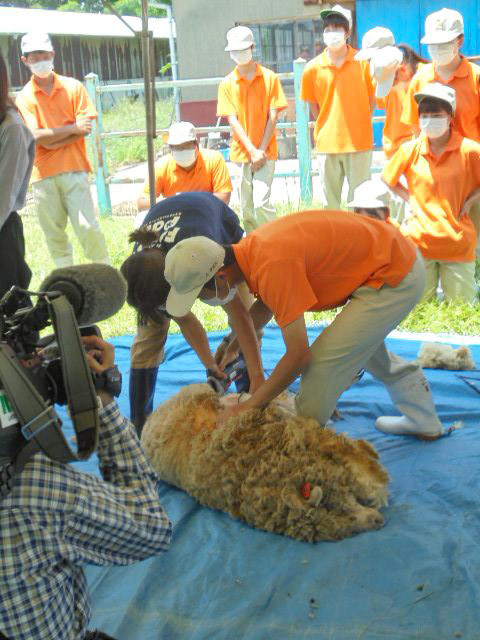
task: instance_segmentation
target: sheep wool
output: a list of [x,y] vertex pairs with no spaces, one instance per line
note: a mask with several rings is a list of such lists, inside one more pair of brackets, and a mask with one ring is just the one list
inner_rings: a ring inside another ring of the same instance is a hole
[[250,410],[231,418],[224,424],[217,425],[221,402],[208,385],[189,385],[165,402],[148,419],[142,432],[142,444],[153,466],[163,480],[188,492],[202,504],[228,513],[254,527],[305,541],[336,540],[383,526],[384,520],[378,509],[387,504],[389,478],[373,446],[363,440],[355,440],[321,426],[313,419],[298,417],[275,402],[264,410]]
[[417,360],[420,365],[425,368],[430,368],[454,370],[471,370],[476,368],[471,351],[468,346],[463,346],[456,348],[446,344],[438,343],[422,343],[419,351]]

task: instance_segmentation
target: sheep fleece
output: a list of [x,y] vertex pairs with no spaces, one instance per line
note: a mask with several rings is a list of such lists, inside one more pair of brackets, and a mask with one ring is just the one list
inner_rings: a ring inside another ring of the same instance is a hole
[[142,436],[142,443],[153,466],[163,480],[188,492],[202,504],[228,513],[254,527],[305,541],[338,540],[357,533],[383,526],[383,518],[378,509],[387,503],[388,474],[380,463],[374,447],[364,440],[355,440],[320,426],[316,420],[294,416],[273,403],[265,410],[250,410],[229,419],[226,424],[217,427],[217,419],[221,406],[219,399],[207,385],[190,385],[165,402],[147,419]]

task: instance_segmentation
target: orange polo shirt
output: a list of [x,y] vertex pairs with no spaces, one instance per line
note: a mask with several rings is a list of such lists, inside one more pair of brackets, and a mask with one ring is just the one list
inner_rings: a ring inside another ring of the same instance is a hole
[[[205,191],[213,193],[230,193],[232,189],[230,177],[226,163],[221,153],[214,150],[200,149],[193,169],[187,170],[177,164],[171,153],[164,157],[155,167],[155,197],[163,196],[168,198],[181,192],[200,191]],[[146,180],[143,187],[143,193],[150,194],[149,181]]]
[[261,226],[232,246],[236,259],[251,292],[258,296],[273,313],[279,326],[283,328],[307,311],[323,310],[343,305],[357,288],[367,285],[379,290],[385,283],[395,288],[410,271],[416,258],[415,247],[394,227],[382,221],[349,212],[323,210],[302,212],[288,215]]
[[383,98],[377,98],[376,102],[377,107],[385,110],[385,121],[383,131],[383,150],[386,158],[391,158],[400,145],[409,140],[413,137],[411,126],[404,123],[400,120],[409,84],[409,82],[399,82],[393,86],[388,95]]
[[[38,129],[57,128],[72,124],[80,117],[96,118],[97,114],[84,86],[76,79],[59,75],[54,73],[54,84],[50,96],[37,84],[34,75],[17,96],[16,103],[29,129]],[[37,143],[31,182],[35,182],[62,173],[80,171],[91,172],[91,167],[87,157],[84,137],[57,149],[49,150]]]
[[461,64],[456,70],[451,78],[446,82],[437,74],[433,63],[425,65],[418,71],[412,79],[407,93],[401,118],[402,122],[411,126],[419,126],[418,106],[413,95],[422,89],[427,83],[438,82],[448,85],[456,90],[456,110],[453,122],[454,126],[462,136],[480,142],[480,67],[468,61],[462,56]]
[[336,67],[331,61],[327,49],[306,65],[301,82],[301,98],[306,101],[316,103],[320,110],[315,124],[314,135],[316,150],[323,153],[346,153],[370,150],[373,145],[373,134],[370,103],[373,98],[375,90],[369,68],[369,61],[356,61],[354,58],[356,50],[348,46],[347,56],[341,67]]
[[[237,67],[220,82],[218,93],[217,116],[221,117],[236,116],[240,124],[253,145],[258,148],[261,143],[269,116],[270,110],[274,109],[278,111],[285,109],[288,105],[281,85],[277,75],[272,71],[257,63],[255,74],[251,82],[239,73]],[[245,163],[250,161],[250,156],[234,132],[230,152],[230,159],[235,162]],[[278,156],[276,134],[274,133],[265,152],[268,159],[275,160]]]
[[470,217],[466,215],[459,219],[459,214],[467,197],[480,186],[480,143],[464,138],[454,130],[447,145],[440,156],[434,156],[431,152],[428,138],[423,134],[418,138],[402,145],[384,169],[383,178],[389,186],[394,186],[398,183],[400,176],[404,175],[407,181],[412,213],[402,227],[402,232],[416,244],[426,259],[456,262],[469,262],[475,260],[476,233]]

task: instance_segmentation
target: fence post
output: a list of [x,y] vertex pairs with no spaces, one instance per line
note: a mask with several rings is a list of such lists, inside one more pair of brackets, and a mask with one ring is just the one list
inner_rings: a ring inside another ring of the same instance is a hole
[[308,127],[309,117],[309,104],[300,99],[300,87],[302,74],[305,67],[306,61],[302,59],[298,59],[293,62],[294,70],[294,86],[295,96],[297,149],[299,162],[300,184],[300,193],[302,202],[310,203],[312,200],[312,180],[310,132]]
[[92,131],[90,135],[90,141],[94,163],[95,177],[97,193],[97,198],[99,213],[101,217],[111,216],[112,210],[109,186],[107,181],[108,173],[105,142],[101,136],[103,132],[103,123],[101,97],[97,91],[98,81],[98,74],[91,73],[85,76],[86,86],[89,95],[97,111],[97,118],[92,120]]

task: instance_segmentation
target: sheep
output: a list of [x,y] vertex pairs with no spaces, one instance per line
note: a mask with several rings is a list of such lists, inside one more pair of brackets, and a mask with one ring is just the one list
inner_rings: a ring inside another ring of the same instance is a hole
[[422,367],[427,368],[458,370],[471,370],[476,368],[471,351],[467,346],[461,346],[456,349],[449,345],[440,343],[422,343],[419,352],[417,361]]
[[[221,424],[217,419],[223,402],[207,384],[188,385],[160,406],[147,419],[142,435],[142,444],[153,466],[163,480],[189,493],[203,505],[226,512],[254,527],[304,541],[337,540],[365,531],[382,527],[385,521],[378,509],[387,504],[389,477],[372,445],[364,440],[354,440],[319,424],[316,420],[295,416],[291,410],[278,403],[272,403],[264,410],[249,410]],[[232,401],[232,395],[224,397]]]

